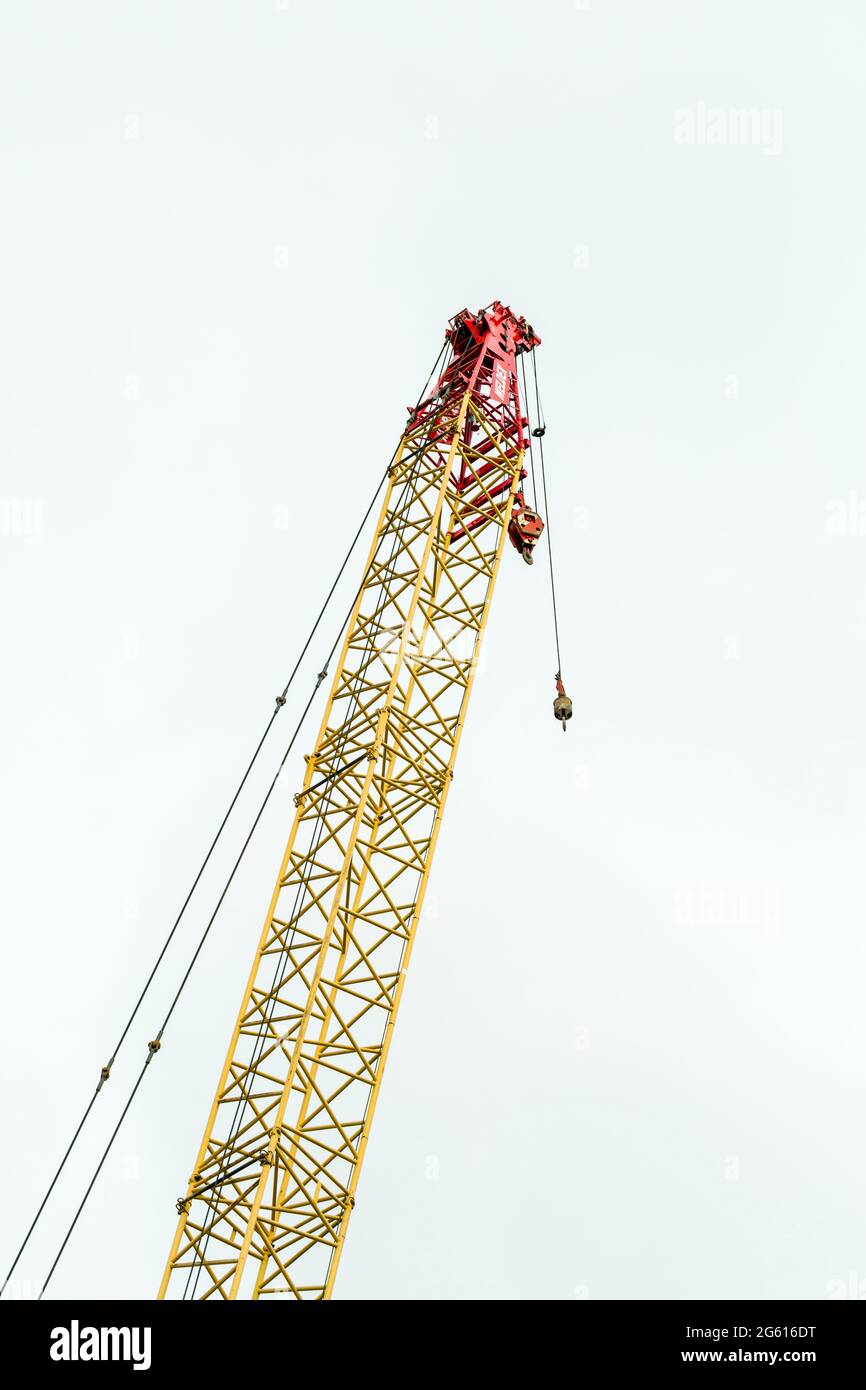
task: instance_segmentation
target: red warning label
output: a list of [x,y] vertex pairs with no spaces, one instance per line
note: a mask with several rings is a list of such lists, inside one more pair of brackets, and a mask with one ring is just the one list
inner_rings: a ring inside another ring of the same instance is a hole
[[506,402],[508,375],[505,368],[502,363],[497,362],[494,366],[491,388],[491,399],[495,399],[502,403]]

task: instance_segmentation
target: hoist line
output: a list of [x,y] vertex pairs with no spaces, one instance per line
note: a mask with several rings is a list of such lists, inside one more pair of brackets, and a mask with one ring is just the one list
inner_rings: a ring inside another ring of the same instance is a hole
[[550,577],[553,620],[557,660],[557,675],[562,675],[556,591],[550,527],[550,511],[548,499],[544,458],[544,436],[543,432],[546,428],[541,408],[534,346],[531,352],[535,390],[537,423],[541,432],[538,436],[542,490],[543,495]]
[[529,406],[529,400],[525,367],[525,354],[520,357],[521,368],[524,390],[524,400],[529,428],[528,433],[528,447],[530,462],[530,470],[532,482],[532,494],[533,510],[538,511],[538,492],[537,488],[531,426]]

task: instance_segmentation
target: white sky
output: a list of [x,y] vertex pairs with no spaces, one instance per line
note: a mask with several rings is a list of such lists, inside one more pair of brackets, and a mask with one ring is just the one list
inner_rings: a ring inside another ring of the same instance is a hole
[[[819,1297],[866,1282],[864,1059],[866,488],[862,402],[866,17],[860,4],[796,5],[779,0],[412,3],[43,3],[4,7],[0,28],[0,294],[0,567],[4,605],[0,732],[2,880],[3,1272],[12,1256],[188,885],[456,310],[502,297],[537,326],[566,679],[576,712],[565,739],[550,715],[555,664],[545,571],[507,556],[339,1280],[342,1298]],[[312,723],[294,756],[155,1063],[50,1288],[53,1295],[150,1296],[156,1289],[288,828]],[[72,1166],[21,1267],[18,1295],[31,1295],[48,1266],[331,639],[332,624],[315,645],[223,853],[209,873]],[[707,119],[738,140],[738,109],[768,113],[753,143],[707,144]]]

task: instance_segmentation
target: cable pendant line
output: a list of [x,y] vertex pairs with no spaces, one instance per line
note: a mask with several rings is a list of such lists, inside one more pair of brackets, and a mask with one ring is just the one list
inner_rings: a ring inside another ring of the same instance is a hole
[[[113,1065],[150,988],[196,889],[219,841],[232,812],[256,762],[278,714],[285,705],[288,693],[378,498],[399,449],[399,442],[358,527],[347,552],[290,674],[280,694],[276,697],[275,706],[173,924],[163,944],[107,1063],[102,1067],[98,1083],[87,1105],[0,1288],[2,1296],[24,1252],[81,1133],[104,1083],[109,1079]],[[438,354],[417,404],[423,399],[448,347],[447,340]]]
[[544,432],[546,428],[540,402],[535,351],[534,346],[531,352],[535,390],[537,418],[540,432],[538,436],[542,490],[544,504],[551,589],[552,610],[557,660],[557,675],[561,676],[562,671],[555,582],[550,526],[550,511],[548,499],[544,458]]
[[54,1174],[0,1289],[1,1298],[28,1243],[104,1084],[109,1078],[118,1054],[137,1016],[207,866],[277,717],[283,707],[289,690],[378,497],[387,476],[387,470],[380,481],[298,658],[267,722],[254,751],[168,934],[165,939],[140,993],[106,1064],[102,1067],[98,1083],[73,1134],[72,1138]]
[[[365,571],[364,577],[353,598],[352,603],[333,643],[323,667],[317,677],[316,683],[297,724],[278,768],[262,802],[213,912],[202,934],[167,1013],[156,1036],[148,1045],[148,1055],[127,1101],[102,1155],[45,1280],[37,1301],[41,1300],[52,1276],[71,1236],[126,1116],[152,1058],[160,1048],[163,1033],[175,1009],[194,966],[216,919],[217,915],[271,796],[275,786],[308,713],[319,687],[327,676],[329,664],[349,622],[356,603],[367,581],[369,571]],[[59,1168],[18,1253],[9,1274],[4,1282],[4,1289],[26,1245],[61,1171],[76,1140],[106,1076],[104,1068],[100,1083],[96,1090]],[[364,518],[352,543],[353,548],[372,509],[399,451],[402,436],[378,485]],[[415,408],[423,399],[430,381],[438,369],[441,359],[450,345],[446,341],[439,353],[425,385],[424,390],[419,397]],[[286,701],[278,696],[275,708],[256,751],[257,755],[277,714]],[[337,578],[334,582],[325,603],[317,619],[313,632],[320,622],[332,594],[349,558],[348,553]],[[283,693],[284,696],[296,673],[303,655],[310,643],[313,634],[311,632],[304,649],[295,666]],[[157,965],[162,958],[168,945],[167,941],[160,955]],[[136,1007],[136,1012],[146,992],[147,985]],[[245,781],[252,766],[252,761],[243,780]],[[155,972],[156,966],[148,981],[149,986]],[[241,788],[239,787],[232,804],[233,805]],[[124,1032],[124,1038],[129,1028],[129,1023]],[[201,875],[200,869],[196,882]],[[332,790],[333,786],[329,790],[329,797]],[[228,811],[223,823],[228,817]],[[187,902],[192,893],[191,889]],[[408,486],[408,479],[404,489]],[[176,929],[176,922],[172,932]]]
[[98,1163],[44,1282],[37,1301],[41,1300],[70,1238],[133,1101],[149,1065],[160,1048],[162,1037],[178,1003],[250,842],[273,792],[283,768],[317,692],[327,673],[327,662],[319,676],[282,758],[229,875],[212,914],[198,942],[167,1012],[155,1037],[148,1045],[148,1054],[124,1108]]

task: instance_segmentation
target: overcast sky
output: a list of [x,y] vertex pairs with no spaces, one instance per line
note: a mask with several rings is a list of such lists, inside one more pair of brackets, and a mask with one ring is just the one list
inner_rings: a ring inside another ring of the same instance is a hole
[[[855,0],[818,6],[771,0],[575,0],[300,4],[299,0],[82,2],[5,5],[0,23],[0,295],[0,565],[4,611],[0,718],[4,1273],[81,1113],[357,525],[456,310],[502,298],[537,327],[565,679],[576,710],[565,738],[551,715],[555,661],[546,570],[507,553],[337,1288],[338,1298],[817,1298],[866,1290],[864,974],[866,970],[866,477],[863,418],[865,13]],[[50,1287],[53,1296],[151,1296],[157,1287],[291,819],[320,707],[291,759],[178,1011]],[[306,662],[250,786],[19,1271],[18,1296],[37,1291],[309,691],[354,587],[359,558]]]

